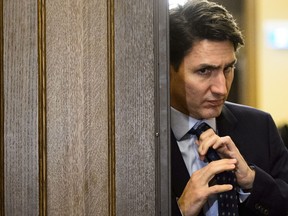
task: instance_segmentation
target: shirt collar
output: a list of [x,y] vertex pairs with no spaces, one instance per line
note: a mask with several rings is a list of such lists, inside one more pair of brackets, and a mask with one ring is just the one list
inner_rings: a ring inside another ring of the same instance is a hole
[[177,140],[181,140],[182,137],[199,121],[203,121],[205,122],[216,131],[216,119],[214,118],[199,120],[185,114],[184,114],[172,107],[171,108],[171,128]]

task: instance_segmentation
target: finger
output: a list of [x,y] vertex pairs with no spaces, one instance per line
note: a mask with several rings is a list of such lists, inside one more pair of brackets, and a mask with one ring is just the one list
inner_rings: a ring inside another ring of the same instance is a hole
[[226,171],[230,171],[235,169],[236,167],[237,160],[235,159],[220,159],[222,160],[213,161],[203,168],[201,170],[205,182],[209,182],[216,174]]
[[212,194],[216,194],[229,191],[233,189],[233,186],[230,184],[225,184],[221,185],[214,185],[209,188],[209,193]]
[[224,146],[228,149],[226,150],[232,151],[236,151],[234,152],[238,151],[238,150],[235,144],[231,138],[230,136],[226,136],[224,137],[220,137],[220,141],[219,139],[217,143],[214,143],[216,144],[212,147],[215,148],[221,148],[219,147]]
[[222,160],[218,160],[210,162],[206,167],[208,168],[206,169],[211,169],[216,174],[220,173],[224,171],[229,171],[234,170],[238,161],[235,159],[220,159]]
[[211,147],[219,152],[220,155],[225,157],[226,158],[237,158],[238,160],[237,153],[239,153],[239,152],[237,148],[232,140],[229,136],[225,136],[227,137],[219,137],[219,139],[214,140],[214,144]]
[[206,139],[202,139],[199,141],[199,145],[198,150],[200,156],[204,156],[207,152],[210,147],[214,148],[215,143],[221,142],[217,140],[221,139],[216,134],[212,134],[211,136],[204,138]]
[[205,131],[200,135],[199,140],[201,141],[208,138],[209,137],[210,137],[215,134],[214,130],[211,128]]
[[[220,137],[215,133],[213,129],[209,129],[207,130],[201,134],[198,140],[197,141],[197,145],[198,143],[199,147],[205,147],[207,143],[207,141],[208,141],[212,139],[214,139],[214,140]],[[211,146],[209,145],[208,145],[209,147]],[[211,141],[208,143],[209,144]]]

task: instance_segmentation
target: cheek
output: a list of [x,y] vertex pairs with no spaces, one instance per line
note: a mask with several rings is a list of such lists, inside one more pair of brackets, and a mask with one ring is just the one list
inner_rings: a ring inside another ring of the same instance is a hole
[[196,94],[194,93],[198,90],[197,89],[193,81],[194,80],[186,80],[184,84],[184,88],[186,92],[186,95],[191,95]]
[[231,76],[227,78],[226,82],[226,86],[228,91],[229,92],[233,82],[234,78],[234,74],[231,74]]
[[188,80],[185,84],[185,88],[187,89],[187,91],[191,92],[191,94],[199,95],[204,94],[205,94],[205,93],[209,88],[210,84],[209,82],[198,79],[192,79]]
[[185,84],[185,88],[187,100],[188,100],[193,103],[196,103],[204,97],[202,96],[206,93],[205,92],[203,87],[205,87],[199,83],[191,82]]

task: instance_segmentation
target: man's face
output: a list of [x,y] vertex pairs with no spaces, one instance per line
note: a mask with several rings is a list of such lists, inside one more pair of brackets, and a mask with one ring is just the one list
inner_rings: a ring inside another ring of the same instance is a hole
[[170,68],[170,88],[171,106],[176,109],[196,119],[206,119],[216,117],[220,115],[224,103],[228,96],[234,76],[234,66],[236,62],[236,58],[234,48],[230,41],[221,41],[221,42],[206,40],[206,39],[195,43],[192,49],[184,58],[177,73],[171,65]]

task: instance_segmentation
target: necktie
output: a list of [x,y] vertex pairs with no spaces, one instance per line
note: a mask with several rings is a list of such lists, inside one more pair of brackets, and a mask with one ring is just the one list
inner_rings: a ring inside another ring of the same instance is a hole
[[[237,191],[236,189],[237,183],[235,174],[231,171],[226,171],[221,173],[220,173],[215,176],[216,184],[229,184],[233,185],[233,189],[229,191],[221,193],[218,194],[218,206],[219,216],[238,216],[238,200]],[[209,125],[204,122],[198,122],[200,123],[196,123],[193,127],[188,133],[192,134],[197,136],[198,139],[203,132],[212,127],[209,126]],[[218,160],[221,159],[220,157],[214,149],[210,148],[209,149],[206,155],[207,160],[210,162],[214,160]]]

